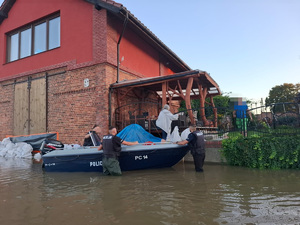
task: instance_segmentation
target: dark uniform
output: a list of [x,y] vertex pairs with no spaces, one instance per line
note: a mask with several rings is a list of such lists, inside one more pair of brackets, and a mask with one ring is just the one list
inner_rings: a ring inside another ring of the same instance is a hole
[[202,132],[198,131],[194,131],[188,135],[188,137],[186,140],[188,141],[188,145],[189,147],[194,160],[195,170],[198,172],[203,172],[203,168],[205,157],[205,145],[204,136]]
[[90,131],[89,135],[90,133],[90,136],[89,137],[84,139],[84,140],[83,146],[94,146],[94,144],[91,137],[92,134],[95,144],[95,146],[99,146],[101,143],[101,139],[95,131]]
[[123,140],[118,137],[119,136],[114,136],[110,134],[103,136],[102,148],[103,146],[103,160],[102,158],[103,173],[106,175],[122,175],[118,159],[119,156],[121,151],[121,144]]

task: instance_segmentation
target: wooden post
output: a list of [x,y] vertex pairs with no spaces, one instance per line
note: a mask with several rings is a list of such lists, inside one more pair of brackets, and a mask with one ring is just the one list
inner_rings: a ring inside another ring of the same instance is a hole
[[207,93],[207,87],[204,87],[200,84],[198,84],[200,105],[200,112],[201,120],[203,121],[203,125],[206,126],[210,125],[209,124],[208,120],[206,119],[205,112],[205,100]]
[[213,108],[214,118],[214,127],[217,127],[218,124],[217,123],[218,119],[217,121],[217,108],[215,108],[215,104],[214,103],[213,98],[214,97],[210,96],[210,101]]
[[186,92],[185,99],[186,109],[188,110],[188,114],[190,118],[191,122],[191,124],[195,125],[195,120],[193,116],[193,113],[191,107],[191,102],[190,95],[193,83],[193,77],[190,77],[188,80],[187,86],[186,88]]
[[168,83],[164,82],[162,84],[162,108],[166,103],[167,105],[167,99],[166,95],[167,89],[167,84]]

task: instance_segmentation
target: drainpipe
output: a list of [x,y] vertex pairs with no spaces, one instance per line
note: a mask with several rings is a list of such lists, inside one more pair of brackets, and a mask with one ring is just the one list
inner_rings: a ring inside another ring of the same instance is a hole
[[109,105],[109,126],[112,126],[112,118],[111,120],[112,113],[111,106],[112,92],[113,90],[110,86],[109,91],[109,103],[108,101]]
[[123,26],[122,32],[119,38],[117,45],[117,79],[116,83],[120,82],[119,81],[119,73],[120,67],[119,69],[120,64],[119,59],[119,48],[121,40],[125,31],[126,26],[128,21],[128,11],[126,11],[126,17],[124,21]]

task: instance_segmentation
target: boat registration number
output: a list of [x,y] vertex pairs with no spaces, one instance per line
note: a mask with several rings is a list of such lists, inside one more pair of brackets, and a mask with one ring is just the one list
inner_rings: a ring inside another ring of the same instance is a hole
[[137,155],[139,156],[135,156],[135,160],[144,160],[148,159],[148,155]]

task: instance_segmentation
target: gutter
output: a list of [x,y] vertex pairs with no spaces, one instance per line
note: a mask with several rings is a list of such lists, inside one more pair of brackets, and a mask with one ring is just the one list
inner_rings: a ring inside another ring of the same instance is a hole
[[120,35],[117,45],[117,79],[116,83],[120,82],[119,81],[119,77],[120,65],[119,58],[120,52],[119,54],[120,50],[120,43],[124,34],[129,17],[128,19],[128,11],[126,11],[126,15],[123,25],[122,33]]

